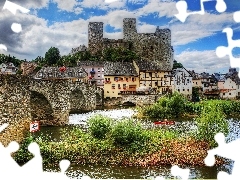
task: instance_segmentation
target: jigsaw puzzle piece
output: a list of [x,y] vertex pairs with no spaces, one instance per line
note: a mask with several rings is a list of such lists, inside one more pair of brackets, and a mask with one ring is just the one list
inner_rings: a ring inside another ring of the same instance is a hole
[[188,7],[186,2],[184,1],[178,1],[176,4],[176,9],[177,9],[179,13],[174,16],[177,17],[181,22],[185,22],[186,18],[190,15],[187,13],[187,7]]
[[[198,14],[203,15],[205,12],[204,5],[203,3],[211,0],[200,0],[201,8],[201,10],[199,11],[187,12],[188,5],[187,5],[186,1],[178,1],[176,4],[176,9],[178,10],[178,14],[175,15],[175,17],[177,17],[181,22],[185,22],[186,18],[190,15],[194,14]],[[216,5],[215,7],[217,11],[221,13],[225,11],[227,7],[225,2],[223,1],[225,0],[216,0],[217,2],[216,1]]]
[[[2,177],[6,177],[3,175],[7,175],[5,176],[9,177],[9,175],[14,175],[15,173],[17,174],[21,171],[20,167],[16,161],[12,158],[11,153],[16,152],[19,148],[19,144],[17,142],[13,141],[5,148],[0,142],[0,161],[5,163],[0,163],[0,172]],[[14,174],[13,172],[14,169]]]
[[218,147],[208,151],[208,154],[204,161],[207,166],[213,166],[215,162],[215,155],[221,156],[221,157],[229,159],[234,161],[234,166],[232,170],[232,174],[230,175],[227,173],[222,171],[218,173],[218,179],[238,179],[239,176],[240,178],[240,170],[239,172],[240,166],[240,157],[239,153],[240,145],[240,139],[237,139],[228,143],[225,142],[225,137],[223,133],[217,133],[214,138],[218,144]]
[[231,175],[228,174],[228,173],[221,171],[220,171],[217,176],[217,180],[231,180],[232,179]]
[[[1,132],[9,126],[9,124],[7,123],[5,123],[1,125],[0,128],[0,132]],[[1,45],[0,48],[1,50]]]
[[[227,37],[228,45],[228,47],[221,46],[217,47],[216,51],[216,55],[220,58],[221,58],[227,55],[229,56],[230,62],[231,67],[234,67],[239,68],[240,66],[240,58],[235,58],[232,53],[233,48],[240,47],[240,40],[234,40],[232,39],[233,35],[233,30],[230,28],[226,28],[221,32],[225,32]],[[238,76],[239,74],[239,78],[240,76],[240,72],[239,72]]]
[[220,13],[225,12],[227,8],[226,3],[225,4],[224,0],[217,0],[216,7],[215,5],[216,10]]
[[190,173],[190,169],[185,169],[179,168],[177,165],[173,165],[175,166],[172,166],[171,170],[171,174],[174,176],[179,176],[182,177],[180,178],[184,180],[188,180],[188,178]]
[[22,172],[27,173],[39,174],[43,172],[42,158],[41,155],[39,146],[36,142],[32,142],[28,147],[29,152],[33,154],[34,156],[34,157],[21,167]]
[[238,11],[234,13],[233,16],[234,21],[238,23],[240,22],[240,11]]

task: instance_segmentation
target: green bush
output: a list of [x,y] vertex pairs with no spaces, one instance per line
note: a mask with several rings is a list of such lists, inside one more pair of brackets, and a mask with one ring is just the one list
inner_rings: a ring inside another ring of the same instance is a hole
[[89,128],[89,130],[92,136],[98,139],[102,139],[106,138],[106,135],[111,131],[112,127],[112,119],[107,117],[105,117],[101,115],[98,115],[91,117],[88,122]]
[[146,134],[140,124],[136,124],[131,120],[127,119],[117,123],[113,128],[111,136],[115,145],[126,146],[136,143],[141,144],[143,144],[148,138],[147,134]]
[[226,115],[223,113],[221,108],[219,108],[219,104],[216,103],[214,106],[213,102],[211,105],[207,106],[206,105],[198,118],[196,118],[198,129],[198,131],[197,138],[201,140],[205,140],[210,143],[211,147],[214,147],[216,144],[214,137],[216,134],[217,133],[224,133],[226,137],[228,133],[228,125],[226,119]]
[[33,154],[32,154],[28,151],[28,147],[31,143],[35,141],[35,137],[34,137],[29,133],[25,139],[20,143],[20,147],[19,149],[16,153],[15,152],[13,156],[16,162],[20,163],[24,163],[28,161],[33,158]]

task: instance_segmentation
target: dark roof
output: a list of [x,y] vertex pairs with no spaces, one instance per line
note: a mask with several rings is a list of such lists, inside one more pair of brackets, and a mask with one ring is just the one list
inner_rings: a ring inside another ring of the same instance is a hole
[[81,61],[77,62],[77,65],[80,66],[104,66],[104,61]]
[[173,70],[171,75],[168,76],[173,77],[177,74],[177,73],[183,71],[181,70],[185,70],[190,76],[191,78],[192,76],[192,74],[187,70],[183,67],[184,68],[178,68]]
[[171,71],[171,69],[169,69],[166,67],[164,67],[164,64],[160,64],[162,65],[155,63],[157,62],[146,60],[142,60],[142,59],[140,60],[134,60],[140,71]]
[[66,71],[62,72],[61,72],[59,67],[43,67],[42,69],[38,71],[34,77],[37,78],[45,79],[52,78],[83,78],[87,76],[88,75],[86,71],[81,67],[66,67]]
[[226,73],[225,77],[226,79],[229,78],[233,81],[238,85],[240,84],[240,79],[238,75],[238,72],[236,71],[228,71],[230,72]]
[[136,76],[138,75],[136,70],[133,64],[134,63],[124,62],[105,62],[104,65],[104,75],[106,76],[110,75],[129,76]]
[[225,75],[226,74],[214,73],[213,75],[218,82],[221,81],[225,81],[226,80]]

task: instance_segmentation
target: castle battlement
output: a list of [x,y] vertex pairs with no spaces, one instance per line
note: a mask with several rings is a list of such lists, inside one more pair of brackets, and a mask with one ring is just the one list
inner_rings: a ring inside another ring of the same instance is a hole
[[137,22],[136,18],[123,18],[123,39],[109,39],[103,37],[103,28],[104,22],[89,22],[88,28],[88,47],[91,52],[95,53],[99,51],[103,51],[105,48],[114,47],[118,47],[129,48],[129,42],[133,43],[132,44],[131,50],[133,50],[137,55],[143,59],[151,60],[157,63],[163,64],[170,69],[172,69],[173,63],[173,49],[171,45],[171,30],[167,28],[161,29],[157,26],[155,33],[137,33]]

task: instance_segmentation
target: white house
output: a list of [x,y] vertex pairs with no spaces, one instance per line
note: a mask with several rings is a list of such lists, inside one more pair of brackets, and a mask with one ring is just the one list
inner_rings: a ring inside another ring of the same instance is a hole
[[4,63],[0,64],[0,69],[2,74],[16,74],[16,73],[18,69],[19,68],[15,67],[13,63],[9,62],[10,63]]
[[236,98],[237,94],[237,90],[238,86],[230,77],[227,77],[224,82],[223,82],[221,87],[219,87],[220,91],[220,97],[224,99],[232,99]]
[[173,92],[176,91],[177,91],[182,94],[187,96],[192,95],[192,86],[193,88],[192,79],[192,75],[184,68],[178,68],[174,70],[173,69],[173,74],[171,76],[173,77],[172,87]]

